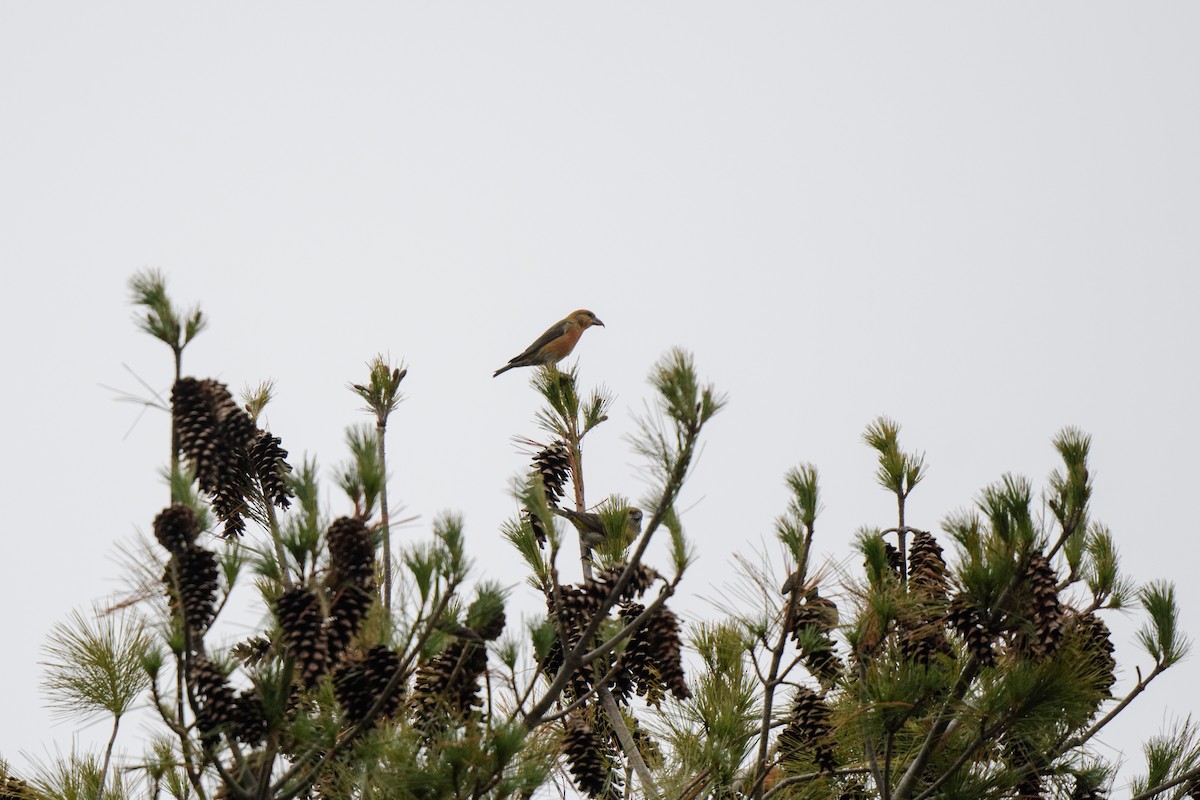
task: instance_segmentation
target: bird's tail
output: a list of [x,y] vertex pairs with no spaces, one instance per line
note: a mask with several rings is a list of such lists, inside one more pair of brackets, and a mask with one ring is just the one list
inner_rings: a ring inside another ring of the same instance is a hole
[[507,364],[494,372],[493,377],[496,377],[510,369],[514,368],[517,365],[513,364]]

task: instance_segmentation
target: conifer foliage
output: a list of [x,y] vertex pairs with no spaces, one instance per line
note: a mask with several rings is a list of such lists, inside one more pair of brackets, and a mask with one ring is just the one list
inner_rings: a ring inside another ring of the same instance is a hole
[[[924,455],[900,448],[898,424],[880,417],[862,437],[878,458],[877,483],[896,500],[896,520],[859,530],[851,557],[817,564],[820,485],[816,466],[803,463],[785,474],[790,499],[774,525],[776,556],[739,556],[743,582],[726,595],[746,602],[701,619],[673,599],[694,557],[677,509],[709,423],[726,403],[682,350],[666,353],[649,372],[653,400],[632,441],[644,464],[636,485],[585,486],[584,443],[610,416],[612,395],[583,389],[578,367],[533,371],[536,433],[527,462],[514,464],[514,511],[501,530],[526,564],[531,615],[514,624],[509,589],[470,562],[463,519],[440,514],[424,532],[400,541],[388,497],[386,434],[407,370],[378,356],[354,392],[367,400],[375,425],[349,429],[350,462],[336,472],[345,499],[330,502],[313,458],[290,463],[281,439],[257,424],[273,393],[269,383],[236,401],[224,383],[183,373],[183,352],[207,321],[170,303],[161,274],[143,273],[131,282],[142,328],[172,348],[170,498],[129,561],[138,590],[118,608],[139,618],[135,635],[72,639],[71,657],[50,663],[67,707],[112,713],[114,732],[104,759],[62,761],[50,772],[19,778],[0,760],[0,798],[52,798],[64,774],[94,797],[125,796],[250,800],[405,798],[526,798],[560,793],[591,798],[915,800],[1108,797],[1115,769],[1097,755],[1097,738],[1150,683],[1188,653],[1172,587],[1156,581],[1138,587],[1120,573],[1113,535],[1091,517],[1090,438],[1068,427],[1052,440],[1062,462],[1038,499],[1030,481],[1007,474],[937,526],[909,518],[907,498],[928,476]],[[1200,796],[1200,736],[1186,724],[1177,736],[1151,740],[1139,796]],[[1108,614],[1137,602],[1146,621],[1137,638],[1146,653],[1133,685],[1119,690]],[[139,694],[162,724],[147,753],[110,768],[119,720]],[[260,603],[260,629],[223,628],[229,599]],[[124,669],[108,679],[103,665],[82,671],[90,647]],[[587,520],[588,530],[563,523],[563,516]],[[125,689],[110,703],[103,686]]]

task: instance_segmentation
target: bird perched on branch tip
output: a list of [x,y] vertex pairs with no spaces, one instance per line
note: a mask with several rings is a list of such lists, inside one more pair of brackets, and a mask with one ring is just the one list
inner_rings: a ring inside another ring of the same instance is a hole
[[[553,508],[554,513],[564,517],[573,523],[580,533],[583,543],[590,548],[598,547],[606,540],[606,534],[601,515],[593,512],[578,512],[567,509]],[[626,532],[629,542],[641,533],[643,517],[643,513],[640,508],[631,507],[627,509],[628,515]]]
[[506,365],[495,371],[493,378],[512,368],[527,366],[538,366],[555,364],[570,354],[578,342],[584,330],[594,325],[603,327],[604,323],[591,311],[581,309],[574,312],[548,329],[524,351],[511,359]]

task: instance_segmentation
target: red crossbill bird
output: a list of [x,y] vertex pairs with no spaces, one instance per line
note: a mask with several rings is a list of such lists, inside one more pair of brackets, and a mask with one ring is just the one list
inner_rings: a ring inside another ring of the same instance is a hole
[[512,358],[509,362],[494,373],[494,377],[512,368],[527,366],[537,366],[555,364],[570,354],[578,342],[584,330],[594,325],[604,326],[603,322],[597,318],[593,312],[581,309],[574,312],[548,329],[522,353]]
[[[596,548],[606,540],[606,534],[600,514],[591,512],[578,512],[567,509],[554,508],[553,512],[572,522],[580,533],[583,543],[589,547]],[[643,513],[640,508],[631,507],[627,509],[628,517],[625,533],[627,537],[627,541],[631,541],[641,533],[643,517]]]

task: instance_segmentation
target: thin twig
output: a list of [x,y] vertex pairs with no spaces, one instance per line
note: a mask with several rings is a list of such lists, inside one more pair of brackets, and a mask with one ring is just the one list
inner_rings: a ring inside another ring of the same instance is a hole
[[386,453],[385,446],[386,436],[387,414],[385,408],[376,408],[377,453],[382,482],[380,494],[384,583],[384,607],[390,617],[392,606],[392,591],[393,587],[392,566],[392,551],[390,537],[390,513],[387,490],[388,484],[386,466]]
[[107,781],[107,776],[111,762],[112,754],[119,727],[120,718],[121,714],[114,714],[114,721],[111,735],[108,740],[98,782],[96,796],[96,800],[102,800],[104,794]]
[[269,530],[280,571],[282,582],[285,589],[291,589],[293,585],[286,559],[286,555],[283,545],[282,536],[277,514],[274,505],[269,498],[260,478],[259,483],[260,490],[267,517]]
[[785,788],[800,783],[812,781],[824,776],[840,777],[844,776],[868,774],[869,770],[865,768],[845,768],[809,773],[793,776],[779,780],[764,796],[764,800],[768,800]]
[[624,667],[619,661],[614,663],[605,675],[594,681],[588,691],[574,699],[571,703],[555,713],[546,715],[542,722],[552,722],[566,717],[586,704],[587,700],[599,693],[602,688],[608,686],[616,675]]

